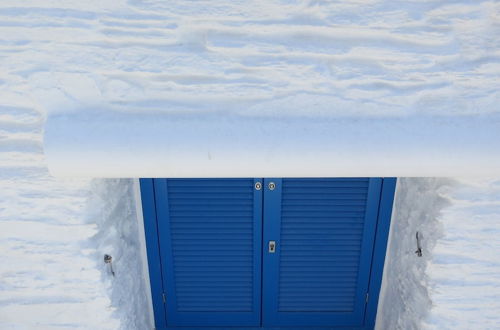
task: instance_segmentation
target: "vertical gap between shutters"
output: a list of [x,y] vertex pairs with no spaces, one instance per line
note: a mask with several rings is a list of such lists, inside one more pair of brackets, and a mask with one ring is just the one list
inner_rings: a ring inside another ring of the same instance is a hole
[[261,244],[260,248],[261,256],[261,270],[260,274],[261,278],[260,285],[260,293],[261,291],[260,298],[260,327],[263,327],[263,296],[264,298],[263,290],[264,292],[263,284],[264,280],[263,276],[264,270],[264,243],[265,245],[264,238],[264,197],[265,190],[264,183],[264,178],[259,178],[257,179],[261,181],[262,186],[261,191],[262,191],[261,196],[261,212],[260,216],[261,226]]

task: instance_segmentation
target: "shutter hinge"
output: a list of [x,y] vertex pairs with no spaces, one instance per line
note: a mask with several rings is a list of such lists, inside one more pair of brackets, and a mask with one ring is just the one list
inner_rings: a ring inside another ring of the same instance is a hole
[[164,305],[166,302],[166,294],[164,293],[162,293],[162,297]]
[[369,295],[368,291],[366,294],[365,301],[365,303],[368,303]]

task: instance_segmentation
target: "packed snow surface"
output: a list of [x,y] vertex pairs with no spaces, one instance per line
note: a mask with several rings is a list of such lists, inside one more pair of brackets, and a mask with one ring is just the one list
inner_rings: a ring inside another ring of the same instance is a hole
[[[53,12],[65,18],[43,26],[29,40],[40,44],[36,57],[30,55],[22,74],[29,76],[28,88],[34,90],[34,99],[55,114],[47,129],[49,167],[57,175],[133,176],[199,176],[198,169],[203,167],[206,176],[266,176],[287,175],[350,176],[363,175],[430,176],[484,174],[498,174],[500,163],[497,143],[500,139],[498,108],[500,101],[500,3],[492,1],[457,2],[453,1],[371,1],[355,2],[301,1],[216,2],[206,1],[134,2],[86,5],[84,9],[8,8],[18,21],[27,15],[41,21]],[[96,109],[108,113],[106,118],[91,114]],[[16,25],[14,36],[22,35],[23,29]],[[42,70],[50,59],[51,72]],[[141,113],[140,119],[129,113]],[[13,64],[24,59],[18,56]]]
[[38,103],[54,112],[85,108],[118,109],[128,112],[157,111],[170,114],[215,112],[257,116],[330,116],[431,114],[454,115],[498,112],[500,60],[500,4],[496,1],[377,1],[255,1],[250,4],[246,1],[98,1],[22,1],[4,0],[1,5],[1,25],[2,83],[10,101]]
[[[376,329],[385,329],[500,329],[500,258],[498,252],[500,248],[500,179],[488,178],[462,179],[428,178],[399,178],[398,183],[378,312]],[[416,231],[421,235],[422,257],[417,256]]]
[[[49,175],[42,148],[42,130],[44,115],[31,108],[1,105],[0,110],[0,329],[128,329],[152,329],[147,291],[142,262],[140,233],[136,217],[133,183],[132,179],[122,180],[57,179]],[[112,276],[103,261],[104,253],[113,256],[113,265],[116,276]]]
[[429,280],[432,308],[429,316],[425,323],[426,328],[437,329],[500,329],[500,185],[500,179],[460,179],[455,186],[447,195],[450,201],[450,207],[443,210],[441,221],[443,228],[443,238],[438,240],[433,252],[433,256],[427,272]]
[[[500,86],[500,3],[496,1],[253,1],[69,1],[3,0],[0,4],[0,328],[13,329],[150,329],[141,256],[138,252],[140,229],[133,221],[133,180],[54,179],[47,171],[42,139],[45,118],[89,116],[94,112],[135,116],[147,113],[163,120],[185,116],[223,118],[227,115],[244,124],[246,118],[268,122],[296,122],[394,118],[442,118],[442,129],[450,123],[485,122],[464,135],[473,138],[478,131],[479,140],[459,140],[472,153],[474,143],[481,142],[491,149],[499,133],[492,131],[498,121]],[[379,308],[380,324],[393,329],[499,328],[498,281],[500,270],[497,251],[499,230],[498,181],[457,182],[448,193],[441,192],[441,182],[414,179],[399,187],[398,222],[393,223],[386,273],[386,298]],[[483,162],[486,170],[499,155],[479,148],[471,161]],[[414,233],[418,229],[424,233],[424,257],[418,260],[414,253]],[[102,259],[104,252],[114,256],[116,275],[113,279]],[[437,205],[441,195],[450,201],[440,217]],[[103,142],[117,142],[117,136],[109,135]],[[442,227],[442,240],[433,229]],[[401,144],[399,150],[404,153],[408,145]],[[308,134],[297,132],[297,140]],[[411,137],[397,136],[406,142]],[[84,130],[90,138],[94,132]],[[490,141],[482,134],[491,134]]]
[[31,108],[2,105],[0,109],[0,294],[0,329],[58,329],[67,328],[90,329],[116,329],[121,322],[112,315],[117,306],[112,306],[108,293],[109,284],[102,283],[97,264],[100,260],[95,257],[96,249],[89,239],[97,233],[96,223],[87,216],[87,200],[90,188],[90,179],[60,180],[50,176],[46,167],[41,146],[43,115]]
[[87,112],[80,114],[50,116],[46,126],[45,147],[49,168],[53,175],[108,177],[347,177],[430,176],[487,175],[500,174],[500,115],[447,117],[424,116],[371,118],[288,118],[281,120],[224,115],[167,115],[108,113],[103,114]]
[[[429,280],[426,274],[426,269],[433,256],[432,252],[437,240],[442,236],[442,226],[440,220],[443,209],[450,205],[445,195],[453,181],[449,179],[437,178],[400,178],[398,180],[386,258],[384,269],[384,273],[378,309],[376,326],[377,330],[408,329],[420,329],[433,303],[428,290]],[[416,235],[417,231],[421,238],[422,258],[415,253],[417,249]]]

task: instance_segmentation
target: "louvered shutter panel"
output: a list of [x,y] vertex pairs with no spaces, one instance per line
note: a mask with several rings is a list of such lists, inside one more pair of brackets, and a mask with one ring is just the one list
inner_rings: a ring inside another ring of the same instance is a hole
[[380,194],[381,179],[265,179],[275,182],[277,189],[265,192],[264,211],[264,247],[270,239],[277,242],[277,253],[264,252],[264,324],[268,326],[334,326],[355,326],[363,324],[365,305],[365,296],[367,291]]
[[261,226],[262,192],[254,189],[255,179],[157,179],[155,183],[159,232],[161,236],[160,248],[162,256],[164,285],[166,289],[167,321],[169,326],[223,326],[260,325],[261,265]]

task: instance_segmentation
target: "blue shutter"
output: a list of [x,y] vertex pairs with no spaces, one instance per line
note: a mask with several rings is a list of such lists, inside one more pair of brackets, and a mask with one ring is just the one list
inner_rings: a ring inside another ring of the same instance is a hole
[[254,189],[255,179],[155,179],[155,188],[161,251],[164,286],[167,290],[166,295],[167,321],[169,326],[260,326],[261,282],[261,229],[262,191]]
[[[271,191],[267,189],[264,195],[264,295],[263,318],[265,326],[361,326],[364,320],[365,298],[367,292],[380,195],[381,179],[266,179],[265,186],[270,182],[275,182],[277,188]],[[267,249],[268,242],[273,240],[277,242],[276,253],[269,253]]]

